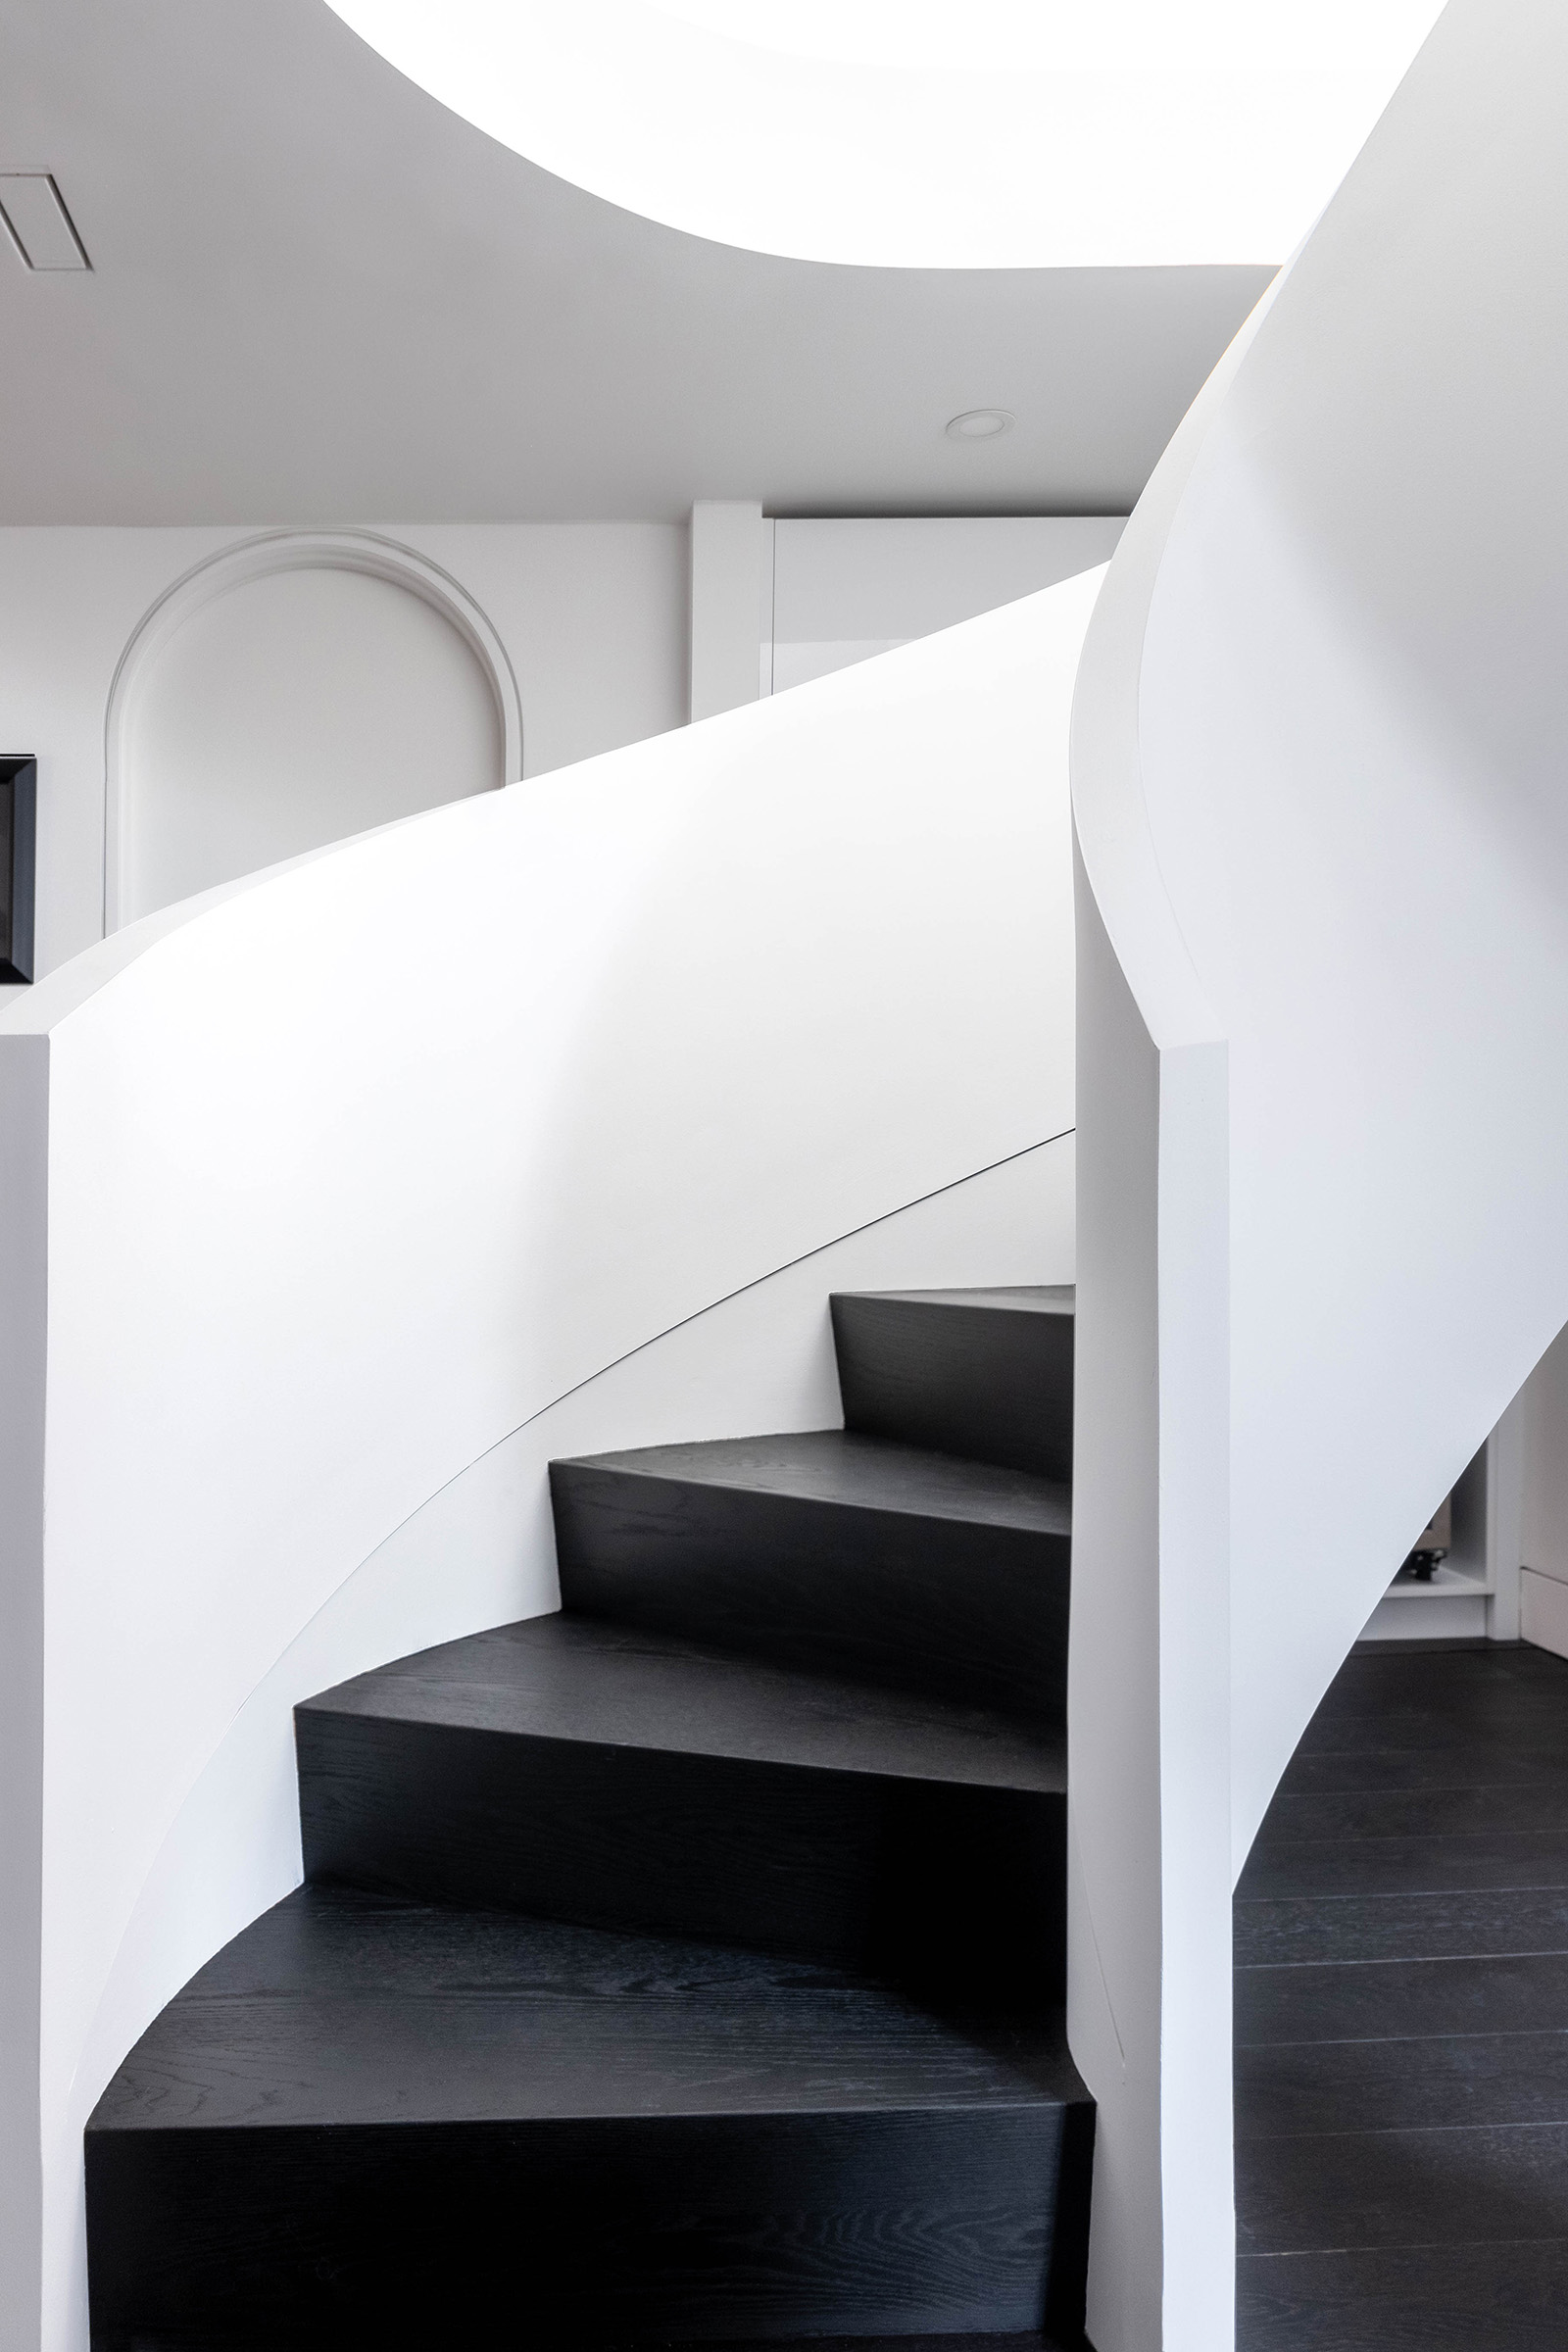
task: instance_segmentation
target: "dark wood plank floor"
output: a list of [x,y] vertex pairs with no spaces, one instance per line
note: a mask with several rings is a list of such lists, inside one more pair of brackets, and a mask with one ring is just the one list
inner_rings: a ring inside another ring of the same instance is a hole
[[1239,2352],[1563,2352],[1568,2343],[1568,1663],[1523,1644],[1362,1644],[1347,1663],[1306,1733],[1268,1815],[1235,1899]]

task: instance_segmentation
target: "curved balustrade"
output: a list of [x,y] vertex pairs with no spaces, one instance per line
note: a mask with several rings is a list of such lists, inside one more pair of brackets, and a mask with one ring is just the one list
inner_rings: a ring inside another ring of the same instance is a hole
[[13,1890],[0,1952],[6,2190],[0,2269],[11,2341],[84,2342],[80,2127],[129,2041],[212,1950],[298,1879],[288,1709],[306,1691],[416,1646],[556,1605],[543,1478],[546,1453],[831,1418],[824,1293],[833,1284],[1070,1279],[1072,1076],[1067,709],[1098,572],[889,657],[697,727],[368,835],[140,923],[53,976],[0,1021],[0,1301],[6,1308],[4,1429],[6,1886]]
[[1209,2352],[1230,2338],[1231,2252],[1228,2083],[1230,1884],[1300,1733],[1412,1540],[1568,1315],[1568,797],[1562,789],[1561,675],[1568,619],[1568,466],[1562,429],[1568,270],[1568,20],[1541,1],[1500,12],[1454,0],[1308,243],[1180,431],[1121,543],[1087,645],[1074,726],[1074,808],[1088,885],[1080,903],[1080,1264],[1072,1769],[1080,1872],[1074,1970],[1075,2048],[1102,2108],[1091,2331],[1101,2352],[1159,2343]]

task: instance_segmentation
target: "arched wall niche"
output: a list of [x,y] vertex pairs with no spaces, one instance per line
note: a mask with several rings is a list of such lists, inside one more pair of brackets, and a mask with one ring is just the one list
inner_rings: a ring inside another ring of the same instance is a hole
[[[405,814],[521,778],[522,727],[517,680],[505,646],[486,613],[456,578],[416,551],[372,532],[277,530],[248,538],[207,559],[177,579],[144,614],[122,652],[109,694],[105,741],[105,932],[203,887]],[[328,807],[311,803],[313,685],[318,763],[357,730],[363,739],[343,761],[342,793]],[[247,693],[259,678],[254,740],[223,747],[226,690],[244,727]],[[246,805],[247,764],[281,778],[278,806]],[[199,808],[189,791],[213,761],[214,803]],[[293,647],[303,665],[297,682],[274,664]],[[332,701],[341,660],[344,694],[321,730],[322,700]]]

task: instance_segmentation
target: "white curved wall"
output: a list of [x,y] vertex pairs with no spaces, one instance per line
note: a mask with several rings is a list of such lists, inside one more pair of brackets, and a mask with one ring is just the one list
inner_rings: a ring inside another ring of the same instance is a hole
[[[1065,731],[1071,681],[1097,573],[849,672],[540,782],[463,801],[147,919],[55,974],[0,1019],[0,1082],[16,1102],[0,1225],[0,1272],[20,1301],[0,1415],[20,1461],[4,1514],[18,1759],[42,1786],[6,1823],[8,1884],[40,1884],[41,1924],[8,1950],[9,2144],[41,2149],[42,2241],[19,2195],[1,2267],[19,2342],[80,2343],[79,2125],[128,2037],[289,1866],[277,1842],[214,1887],[227,1811],[276,1821],[276,1737],[294,1688],[281,1663],[329,1609],[331,1673],[548,1600],[535,1536],[499,1564],[492,1546],[445,1608],[419,1583],[353,1573],[469,1465],[634,1349],[808,1253],[1068,1131],[1073,1118]],[[572,1444],[612,1443],[624,1423],[575,1418]]]
[[190,611],[137,677],[124,717],[119,781],[121,920],[135,919],[221,882],[406,815],[497,786],[505,780],[501,714],[480,660],[449,620],[426,600],[391,579],[323,563],[242,579]]
[[[1568,804],[1561,789],[1561,652],[1568,633],[1568,451],[1561,429],[1568,243],[1568,18],[1542,0],[1501,12],[1455,0],[1276,296],[1180,432],[1119,548],[1086,654],[1074,737],[1074,806],[1090,889],[1081,941],[1081,1158],[1087,1203],[1106,1153],[1127,1147],[1122,1197],[1081,1227],[1080,1346],[1123,1376],[1080,1396],[1082,1481],[1074,1513],[1078,1588],[1120,1579],[1159,1636],[1143,1675],[1158,1737],[1130,1771],[1093,1724],[1074,1745],[1075,1804],[1094,1811],[1093,1873],[1121,2046],[1152,2103],[1125,2098],[1101,2034],[1090,2070],[1106,2140],[1146,2167],[1122,2217],[1125,2243],[1165,2247],[1148,2289],[1163,2341],[1211,2352],[1230,2327],[1229,2126],[1210,2089],[1228,2035],[1228,1885],[1305,1723],[1409,1544],[1568,1315]],[[1108,1832],[1118,1823],[1158,1864],[1141,1901]],[[1109,1648],[1087,1613],[1074,1671],[1089,1682],[1109,1672]],[[1154,2339],[1120,2322],[1095,2334],[1102,2352]],[[1152,1985],[1127,1957],[1141,1939],[1162,1953]],[[1118,1485],[1148,1490],[1141,1516],[1111,1507]]]
[[[1214,418],[1159,570],[1140,685],[1144,783],[1157,858],[1233,1055],[1233,1197],[1238,1868],[1298,1733],[1413,1534],[1493,1426],[1568,1315],[1568,1104],[1557,1079],[1568,1035],[1568,810],[1561,789],[1561,659],[1568,632],[1568,464],[1560,409],[1568,348],[1540,295],[1568,281],[1568,21],[1542,0],[1507,14],[1454,6],[1298,263]],[[1280,1532],[1277,1480],[1332,1461],[1336,1539],[1327,1555],[1305,1513]]]

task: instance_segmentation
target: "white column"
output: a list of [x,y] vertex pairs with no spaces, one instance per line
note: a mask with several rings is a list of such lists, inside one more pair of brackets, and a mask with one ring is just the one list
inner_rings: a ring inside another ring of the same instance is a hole
[[692,506],[690,521],[690,718],[694,721],[759,699],[760,624],[764,596],[764,523],[760,501],[701,501]]
[[[1487,1444],[1487,1567],[1494,1590],[1487,1611],[1488,1633],[1494,1641],[1514,1641],[1520,1638],[1521,1569],[1526,1549],[1526,1528],[1535,1496],[1527,1483],[1534,1453],[1539,1460],[1539,1448],[1530,1446],[1532,1393],[1544,1369],[1540,1365],[1494,1428]],[[1550,1363],[1554,1352],[1549,1348],[1543,1364]]]
[[6,1791],[0,1825],[0,2341],[23,2352],[39,2342],[43,2214],[40,2084],[44,1702],[44,1609],[43,1553],[45,1394],[48,1312],[48,1133],[50,1067],[47,1037],[6,1038],[0,1059],[0,1782]]
[[1098,2106],[1087,2331],[1098,2352],[1228,2352],[1234,2340],[1235,2243],[1232,2193],[1229,1477],[1228,1055],[1219,1040],[1154,1044],[1079,866],[1077,907],[1078,1233],[1072,1603],[1069,1654],[1069,2044]]

